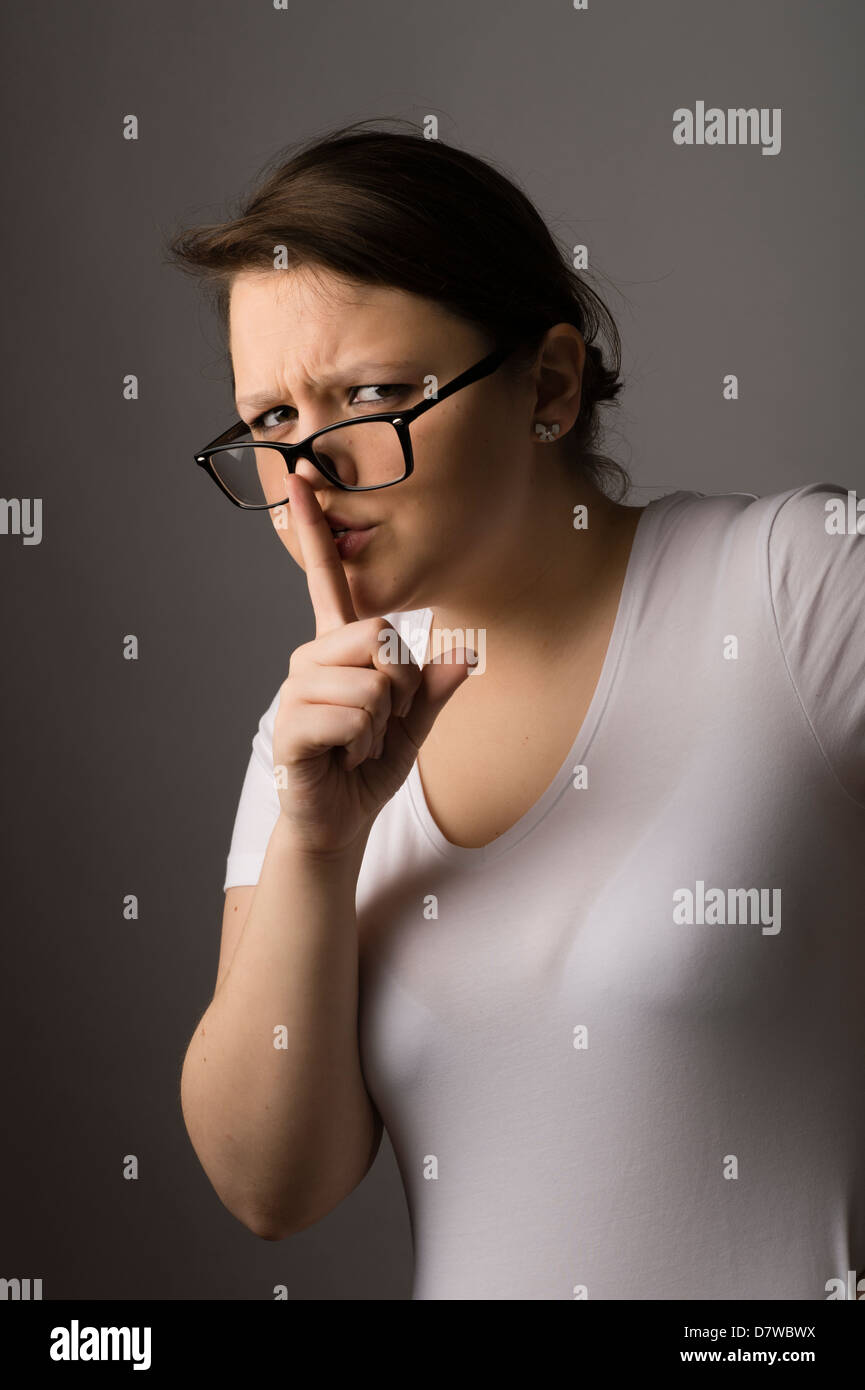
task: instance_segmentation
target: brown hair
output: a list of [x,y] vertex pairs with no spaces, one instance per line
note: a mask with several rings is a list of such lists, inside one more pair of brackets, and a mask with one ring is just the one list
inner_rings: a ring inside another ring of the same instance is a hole
[[[229,221],[183,230],[166,243],[170,263],[201,277],[214,293],[214,306],[226,339],[232,277],[242,269],[274,269],[275,246],[286,246],[288,265],[322,266],[356,281],[393,287],[431,299],[486,332],[492,344],[516,340],[527,347],[516,359],[517,369],[531,360],[547,329],[557,322],[572,322],[586,342],[580,411],[573,428],[559,442],[589,481],[618,500],[630,489],[630,477],[620,464],[594,450],[602,430],[597,406],[614,401],[620,389],[621,346],[616,326],[604,303],[573,268],[530,200],[512,181],[486,161],[450,145],[418,134],[364,128],[369,122],[359,121],[333,130],[277,157],[276,165],[251,195],[242,199]],[[610,364],[595,339],[601,332],[609,341]]]

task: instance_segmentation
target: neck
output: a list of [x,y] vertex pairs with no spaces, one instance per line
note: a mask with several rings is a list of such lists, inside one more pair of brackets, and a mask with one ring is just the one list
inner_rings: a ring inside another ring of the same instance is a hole
[[[490,667],[503,673],[533,657],[551,659],[567,637],[566,649],[588,636],[618,603],[636,526],[642,509],[616,504],[592,486],[563,475],[557,486],[535,491],[533,505],[522,512],[509,541],[496,547],[492,562],[487,554],[483,572],[461,576],[460,587],[433,606],[432,629],[450,629],[465,634],[469,644],[480,628],[493,639],[487,653]],[[584,523],[573,509],[585,506]],[[449,638],[439,649],[455,644]]]

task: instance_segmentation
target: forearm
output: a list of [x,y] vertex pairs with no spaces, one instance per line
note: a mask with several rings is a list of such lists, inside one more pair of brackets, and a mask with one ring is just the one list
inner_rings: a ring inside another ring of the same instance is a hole
[[181,1085],[183,1112],[191,1141],[218,1195],[240,1219],[263,1232],[301,1225],[332,1208],[361,1179],[374,1141],[373,1113],[362,1080],[357,1038],[358,952],[355,892],[364,845],[339,858],[323,860],[299,851],[282,816],[271,837],[249,915],[228,968],[187,1049]]

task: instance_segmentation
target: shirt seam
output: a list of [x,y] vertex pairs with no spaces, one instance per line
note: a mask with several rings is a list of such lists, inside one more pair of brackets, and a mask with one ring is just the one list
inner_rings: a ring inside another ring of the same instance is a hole
[[846,798],[860,811],[865,810],[865,801],[858,800],[844,784],[821,741],[797,684],[785,649],[778,612],[775,605],[772,572],[771,548],[772,534],[776,521],[787,504],[807,490],[811,485],[807,484],[789,493],[778,505],[768,527],[766,546],[766,576],[770,609],[776,637],[783,664],[792,690],[816,746],[832,780]]

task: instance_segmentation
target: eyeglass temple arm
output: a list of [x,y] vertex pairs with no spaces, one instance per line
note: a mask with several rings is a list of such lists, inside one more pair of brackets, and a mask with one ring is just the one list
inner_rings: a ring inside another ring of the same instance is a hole
[[491,374],[515,349],[515,343],[495,350],[486,357],[437,391],[436,395],[422,402],[405,412],[399,412],[399,418],[409,423],[439,402],[464,387]]

